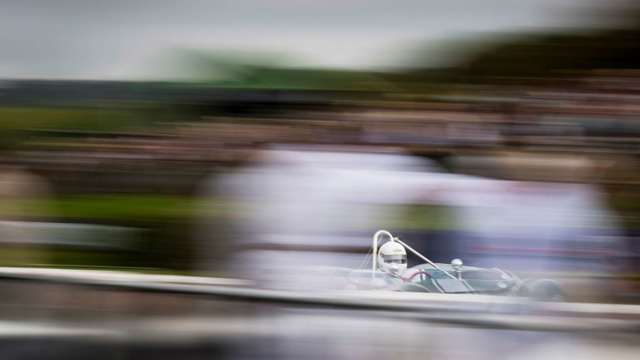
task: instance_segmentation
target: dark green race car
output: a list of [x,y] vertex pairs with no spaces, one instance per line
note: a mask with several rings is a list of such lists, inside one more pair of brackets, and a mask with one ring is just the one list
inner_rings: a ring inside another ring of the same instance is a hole
[[524,296],[544,301],[563,301],[565,296],[559,285],[555,281],[547,279],[523,280],[511,273],[497,268],[490,269],[468,266],[462,266],[461,262],[455,266],[448,264],[437,264],[437,269],[428,263],[415,266],[407,270],[401,279],[402,283],[400,287],[401,291],[459,294],[465,293],[495,295]]

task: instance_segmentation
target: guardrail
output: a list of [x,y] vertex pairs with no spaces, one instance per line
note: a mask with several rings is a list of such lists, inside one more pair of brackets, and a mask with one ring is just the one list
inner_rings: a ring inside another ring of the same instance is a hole
[[215,299],[291,306],[364,311],[376,311],[377,315],[389,315],[400,319],[479,327],[555,331],[640,331],[640,306],[596,303],[565,303],[537,302],[522,298],[475,295],[431,294],[382,291],[353,291],[303,292],[250,288],[248,282],[234,279],[136,274],[113,272],[27,268],[0,268],[0,279],[8,280],[50,283],[98,288],[107,290],[144,292],[204,297]]

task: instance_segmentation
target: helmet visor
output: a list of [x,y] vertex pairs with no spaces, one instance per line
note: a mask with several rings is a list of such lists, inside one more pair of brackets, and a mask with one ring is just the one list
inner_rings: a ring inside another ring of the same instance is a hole
[[390,264],[394,263],[401,264],[405,264],[407,263],[407,259],[406,255],[383,255],[382,257],[385,263],[390,263]]

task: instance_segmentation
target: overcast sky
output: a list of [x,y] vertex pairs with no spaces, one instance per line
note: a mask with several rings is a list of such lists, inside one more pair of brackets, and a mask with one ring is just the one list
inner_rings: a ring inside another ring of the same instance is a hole
[[21,78],[121,79],[162,78],[161,64],[171,49],[183,48],[266,51],[291,54],[298,64],[331,67],[372,67],[390,64],[402,49],[417,41],[436,42],[464,34],[573,26],[587,20],[585,8],[602,1],[586,0],[207,0],[0,0],[0,77]]

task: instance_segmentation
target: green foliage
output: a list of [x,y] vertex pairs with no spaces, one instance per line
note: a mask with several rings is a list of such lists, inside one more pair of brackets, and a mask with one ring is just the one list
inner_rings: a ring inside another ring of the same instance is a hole
[[208,207],[205,201],[179,196],[143,195],[125,195],[111,194],[109,195],[95,195],[69,196],[47,199],[25,199],[15,200],[10,204],[0,204],[0,216],[13,216],[14,209],[20,209],[20,213],[26,217],[63,219],[84,219],[99,222],[113,222],[165,221],[176,219],[190,219],[206,208],[210,215],[215,215],[215,208]]
[[393,224],[393,228],[408,230],[449,230],[456,229],[458,225],[455,221],[454,212],[450,208],[445,206],[429,205],[416,204],[414,205],[407,206],[402,209],[398,209],[402,215],[397,220],[395,224]]
[[245,53],[211,52],[188,50],[172,55],[179,59],[174,66],[173,72],[184,75],[201,83],[220,88],[245,89],[311,90],[359,91],[382,90],[386,83],[380,75],[371,72],[363,71],[335,70],[305,67],[292,67],[286,63],[287,56],[268,53]]
[[507,39],[499,43],[489,46],[468,59],[458,70],[458,75],[467,82],[474,79],[503,78],[532,78],[549,77],[588,70],[597,69],[636,69],[640,67],[640,30],[610,30],[601,32],[581,33],[551,33],[539,35],[524,35]]
[[15,130],[42,129],[68,130],[85,131],[113,131],[127,128],[140,123],[140,114],[129,110],[96,109],[84,108],[33,108],[11,107],[0,107],[0,131]]

